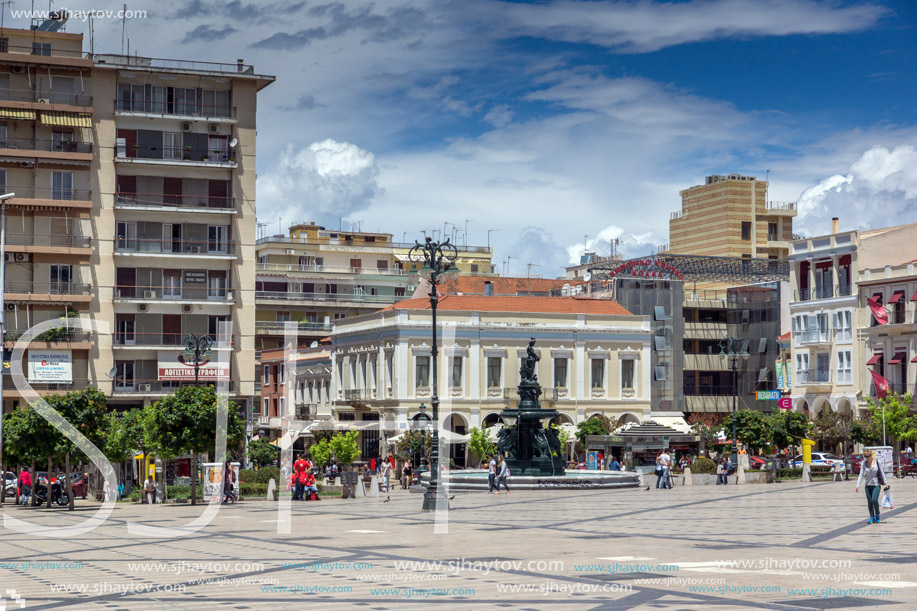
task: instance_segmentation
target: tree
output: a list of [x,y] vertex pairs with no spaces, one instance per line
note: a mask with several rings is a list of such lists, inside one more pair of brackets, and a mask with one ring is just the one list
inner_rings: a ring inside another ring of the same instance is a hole
[[349,465],[360,455],[361,451],[359,446],[356,441],[360,431],[353,430],[339,433],[330,439],[330,445],[335,458],[344,465]]
[[718,439],[718,435],[717,434],[719,427],[712,426],[701,420],[693,422],[691,429],[691,434],[700,437],[700,444],[699,451],[702,453]]
[[883,405],[884,407],[884,429],[888,437],[894,438],[899,441],[912,440],[917,433],[917,429],[912,427],[913,422],[910,417],[910,407],[912,403],[912,395],[909,393],[902,395],[891,393],[879,401],[869,396],[866,400],[872,421],[877,422],[879,433],[883,431]]
[[416,430],[409,430],[402,434],[395,446],[394,454],[399,460],[404,461],[411,460],[414,454],[421,453],[426,460],[426,464],[430,465],[430,458],[432,450],[432,436],[429,434],[422,434],[422,431]]
[[317,466],[323,467],[328,464],[329,461],[332,454],[332,450],[329,438],[323,438],[309,448],[309,452],[314,462]]
[[[46,402],[55,409],[79,432],[102,452],[111,433],[112,420],[107,410],[107,399],[105,394],[96,388],[90,388],[85,390],[69,392],[63,395],[45,397]],[[75,454],[84,462],[90,459],[76,445],[61,433],[60,438],[59,451],[64,457],[66,476],[66,488],[69,498],[69,509],[73,511],[74,505],[71,475],[71,456]]]
[[[566,459],[566,455],[567,443],[570,438],[570,434],[568,430],[561,428],[556,425],[552,423],[551,428],[557,429],[558,433],[558,440],[560,444],[561,450],[564,454],[564,458]],[[557,456],[556,451],[552,455]]]
[[864,418],[852,420],[850,428],[850,436],[851,440],[857,443],[868,446],[873,445],[878,445],[882,438],[881,427],[881,422],[877,421],[868,414]]
[[246,450],[246,459],[260,467],[269,465],[273,465],[277,462],[278,454],[278,449],[266,438],[250,441]]
[[611,421],[603,414],[595,414],[588,419],[582,422],[577,426],[578,430],[576,434],[576,438],[585,449],[586,446],[586,435],[608,435],[612,429]]
[[474,427],[469,430],[470,438],[468,444],[469,449],[477,458],[480,463],[488,454],[492,454],[496,452],[496,447],[490,429],[480,429]]
[[[10,422],[4,430],[4,449],[11,456],[17,459],[24,465],[30,465],[33,481],[33,487],[38,484],[35,474],[35,464],[46,459],[48,476],[51,477],[53,462],[62,456],[61,451],[64,440],[63,435],[35,410],[30,407],[14,410],[5,423]],[[48,481],[47,507],[51,507],[50,480]],[[33,494],[33,505],[37,500],[37,496]]]
[[[218,398],[213,386],[185,386],[150,406],[148,415],[144,420],[144,432],[155,452],[166,459],[173,459],[187,453],[191,453],[191,502],[196,505],[197,461],[198,454],[213,451],[216,443],[216,429]],[[238,446],[243,438],[244,430],[241,420],[232,405],[227,407],[227,450]]]
[[841,414],[828,409],[823,411],[812,421],[812,433],[813,439],[823,442],[828,447],[830,451],[836,450],[837,445],[844,443],[850,438],[852,416],[848,414]]
[[764,417],[770,430],[771,443],[778,448],[786,448],[791,446],[800,445],[801,439],[808,436],[811,424],[803,413],[786,410],[777,410]]
[[728,438],[731,434],[733,419],[736,424],[736,435],[748,448],[755,449],[769,446],[771,439],[768,424],[762,412],[753,410],[739,410],[732,414],[728,414],[724,420],[723,429]]

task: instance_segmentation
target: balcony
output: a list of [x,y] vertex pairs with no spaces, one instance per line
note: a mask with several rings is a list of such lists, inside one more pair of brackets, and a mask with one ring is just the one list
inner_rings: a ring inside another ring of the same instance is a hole
[[832,339],[832,329],[821,329],[815,328],[813,329],[806,329],[797,335],[800,345],[827,343],[831,343]]
[[[281,321],[256,321],[255,326],[257,334],[283,335],[286,331],[286,323]],[[298,333],[321,332],[330,332],[332,328],[332,323],[301,321],[296,322],[296,329]]]
[[5,297],[6,301],[25,301],[45,303],[87,302],[91,301],[90,285],[71,282],[31,282],[9,281],[4,283]]
[[333,293],[299,293],[268,291],[256,291],[256,299],[279,300],[295,302],[312,302],[365,304],[368,308],[378,304],[391,304],[406,298],[402,296]]
[[223,257],[228,256],[234,256],[236,242],[225,240],[221,241],[150,238],[134,238],[122,236],[117,236],[115,240],[115,254],[130,254],[143,255],[147,254],[162,255],[193,255],[198,256],[202,255]]
[[[114,334],[114,345],[121,347],[184,347],[184,341],[188,336],[188,332],[173,333],[163,332],[127,332],[119,331]],[[214,333],[208,336],[215,343],[218,338]],[[213,350],[219,349],[214,345]]]
[[[900,396],[910,393],[913,395],[913,398],[917,399],[917,393],[915,393],[915,383],[909,383],[893,382],[889,381],[888,386],[888,394],[890,395],[894,393]],[[877,398],[877,396],[875,384],[870,383],[869,397]]]
[[0,139],[0,150],[4,156],[28,157],[44,157],[54,159],[82,160],[91,161],[93,148],[92,143],[62,140],[48,140],[32,138],[14,138],[9,137]]
[[157,115],[163,117],[175,117],[204,120],[236,119],[236,107],[219,104],[207,104],[191,102],[175,102],[129,99],[115,99],[115,113],[125,115]]
[[796,371],[796,382],[799,384],[827,384],[831,383],[831,370],[827,369],[817,369],[813,370],[808,370]]
[[93,65],[92,60],[84,57],[81,49],[68,50],[59,48],[56,44],[52,48],[48,47],[42,48],[38,42],[33,45],[25,45],[7,44],[4,52],[0,53],[0,61],[17,64],[47,65],[58,66],[79,67],[92,69]]
[[171,210],[176,209],[183,211],[235,212],[236,204],[235,200],[232,196],[222,197],[195,195],[180,195],[157,193],[115,193],[115,209]]
[[773,201],[768,201],[766,204],[766,210],[768,215],[775,216],[787,216],[792,217],[797,215],[797,202]]
[[831,286],[831,285],[819,287],[815,289],[805,288],[801,288],[794,291],[795,299],[796,302],[824,299],[828,299],[838,297],[847,297],[851,295],[851,285],[845,285]]
[[[198,383],[192,382],[182,382],[162,381],[155,379],[140,379],[124,380],[119,377],[113,386],[113,395],[145,395],[149,394],[160,395],[169,394],[182,387],[187,387],[216,385],[220,383],[209,380]],[[231,380],[228,382],[230,394],[235,392],[235,381]]]
[[[91,380],[84,378],[75,378],[70,382],[29,382],[31,388],[37,391],[41,394],[62,394],[77,390],[84,390],[96,385],[91,383]],[[22,396],[16,387],[8,387],[4,389],[4,397],[15,396]]]
[[317,413],[318,404],[312,403],[303,403],[297,402],[295,406],[295,410],[292,418],[297,421],[306,421],[310,420],[313,414]]
[[345,401],[360,401],[369,400],[375,398],[376,393],[375,389],[345,389],[343,392]]
[[92,97],[88,95],[51,91],[43,91],[32,89],[22,89],[0,88],[0,101],[8,101],[42,105],[37,107],[29,107],[37,109],[46,108],[50,105],[57,105],[76,106],[91,109],[92,105]]
[[72,249],[70,248],[90,248],[92,240],[91,237],[65,234],[26,234],[6,233],[6,242],[7,246],[20,246],[27,247],[24,251],[40,250],[42,247]]
[[[3,192],[14,192],[15,196],[9,203],[13,205],[25,205],[37,207],[70,207],[92,209],[92,191],[84,189],[62,188],[46,188],[29,186],[5,185],[0,185]],[[18,200],[31,200],[25,203]]]
[[[49,348],[59,344],[66,344],[72,348],[77,348],[72,344],[86,344],[79,347],[88,349],[91,336],[89,332],[63,327],[60,327],[47,330],[33,338],[30,343],[31,348],[37,343],[47,344]],[[10,348],[28,329],[22,329],[20,330],[7,330],[3,337],[5,347]]]
[[188,146],[178,147],[130,145],[115,145],[115,162],[176,165],[203,167],[212,167],[237,168],[235,153],[230,150],[215,150]]
[[144,302],[153,300],[160,301],[214,302],[218,303],[233,302],[233,293],[231,289],[220,287],[210,287],[204,286],[197,288],[186,285],[180,288],[172,286],[132,285],[115,285],[115,299]]
[[408,272],[394,268],[387,268],[381,269],[375,268],[353,267],[338,267],[318,265],[279,264],[274,263],[257,263],[257,271],[276,272],[295,272],[321,274],[346,274],[369,275],[382,276],[380,275],[399,276],[407,276]]
[[[414,247],[416,243],[383,242],[367,242],[367,243],[337,238],[324,238],[320,237],[318,241],[310,241],[303,239],[275,235],[260,238],[256,241],[257,245],[272,243],[277,244],[303,245],[310,246],[343,246],[349,249],[358,246],[362,248],[377,248],[389,250],[394,249],[409,249]],[[456,247],[460,254],[468,253],[491,254],[491,248],[484,246],[463,246]],[[336,232],[340,235],[349,233],[347,231]]]

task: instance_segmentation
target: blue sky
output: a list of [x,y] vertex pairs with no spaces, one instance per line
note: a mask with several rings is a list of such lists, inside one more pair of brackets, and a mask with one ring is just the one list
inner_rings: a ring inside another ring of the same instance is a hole
[[[259,100],[258,217],[271,223],[313,220],[418,238],[421,229],[468,222],[468,243],[484,244],[491,228],[497,266],[510,254],[509,272],[520,276],[532,262],[534,274],[555,275],[585,247],[606,251],[609,238],[619,238],[624,255],[640,256],[667,242],[668,214],[680,208],[679,190],[702,182],[706,174],[737,172],[771,178],[770,199],[800,201],[797,232],[813,235],[827,232],[831,216],[840,216],[843,229],[917,221],[917,42],[917,9],[911,1],[772,0],[592,1],[389,0],[385,2],[167,1],[143,4],[148,16],[127,22],[132,51],[155,57],[188,57],[231,62],[240,57],[278,79]],[[96,20],[96,51],[120,51],[120,20]],[[67,2],[67,8],[120,8],[120,2]],[[71,23],[68,31],[86,30],[82,24]]]

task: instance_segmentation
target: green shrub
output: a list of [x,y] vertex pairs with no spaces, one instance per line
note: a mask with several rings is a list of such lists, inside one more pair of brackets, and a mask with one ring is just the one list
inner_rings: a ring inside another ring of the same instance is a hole
[[265,497],[268,489],[268,484],[256,483],[242,483],[240,487],[240,495],[243,497]]
[[[191,495],[191,491],[190,486],[185,486],[173,485],[168,487],[167,493],[170,500],[190,499]],[[197,493],[199,499],[201,495],[201,487],[198,485]]]
[[249,469],[240,469],[239,474],[239,479],[242,484],[255,483],[258,481],[258,475],[256,471]]
[[279,483],[281,479],[281,472],[279,468],[275,466],[266,466],[259,469],[256,474],[256,483],[267,484],[270,479],[274,479],[275,483]]
[[716,474],[716,464],[713,460],[702,456],[695,459],[691,466],[691,470],[692,474]]
[[133,488],[130,492],[125,498],[132,501],[137,501],[141,500],[142,490],[142,486],[138,486]]
[[[777,470],[777,474],[778,478],[787,479],[801,479],[803,470],[802,468],[782,468]],[[818,466],[817,465],[812,467],[811,471],[813,479],[824,478],[829,478],[833,477],[833,472],[830,467]]]

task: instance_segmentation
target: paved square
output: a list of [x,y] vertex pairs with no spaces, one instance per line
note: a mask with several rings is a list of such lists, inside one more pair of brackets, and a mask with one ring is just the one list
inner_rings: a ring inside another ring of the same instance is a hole
[[[841,483],[677,487],[671,490],[521,492],[497,496],[480,493],[457,494],[448,515],[448,534],[434,534],[434,515],[420,513],[421,496],[399,490],[384,498],[295,503],[292,508],[292,535],[278,535],[278,504],[255,500],[221,508],[213,522],[200,532],[175,539],[140,538],[127,534],[128,521],[166,527],[183,524],[201,514],[203,507],[119,504],[109,520],[90,534],[72,538],[32,537],[0,528],[0,608],[13,609],[350,609],[446,608],[507,609],[746,609],[910,608],[917,595],[917,554],[912,537],[917,505],[917,481],[892,480],[897,508],[883,512],[883,523],[870,526],[863,493],[855,494],[853,480]],[[54,527],[75,524],[92,514],[99,505],[90,503],[73,512],[5,507],[4,514]]]

